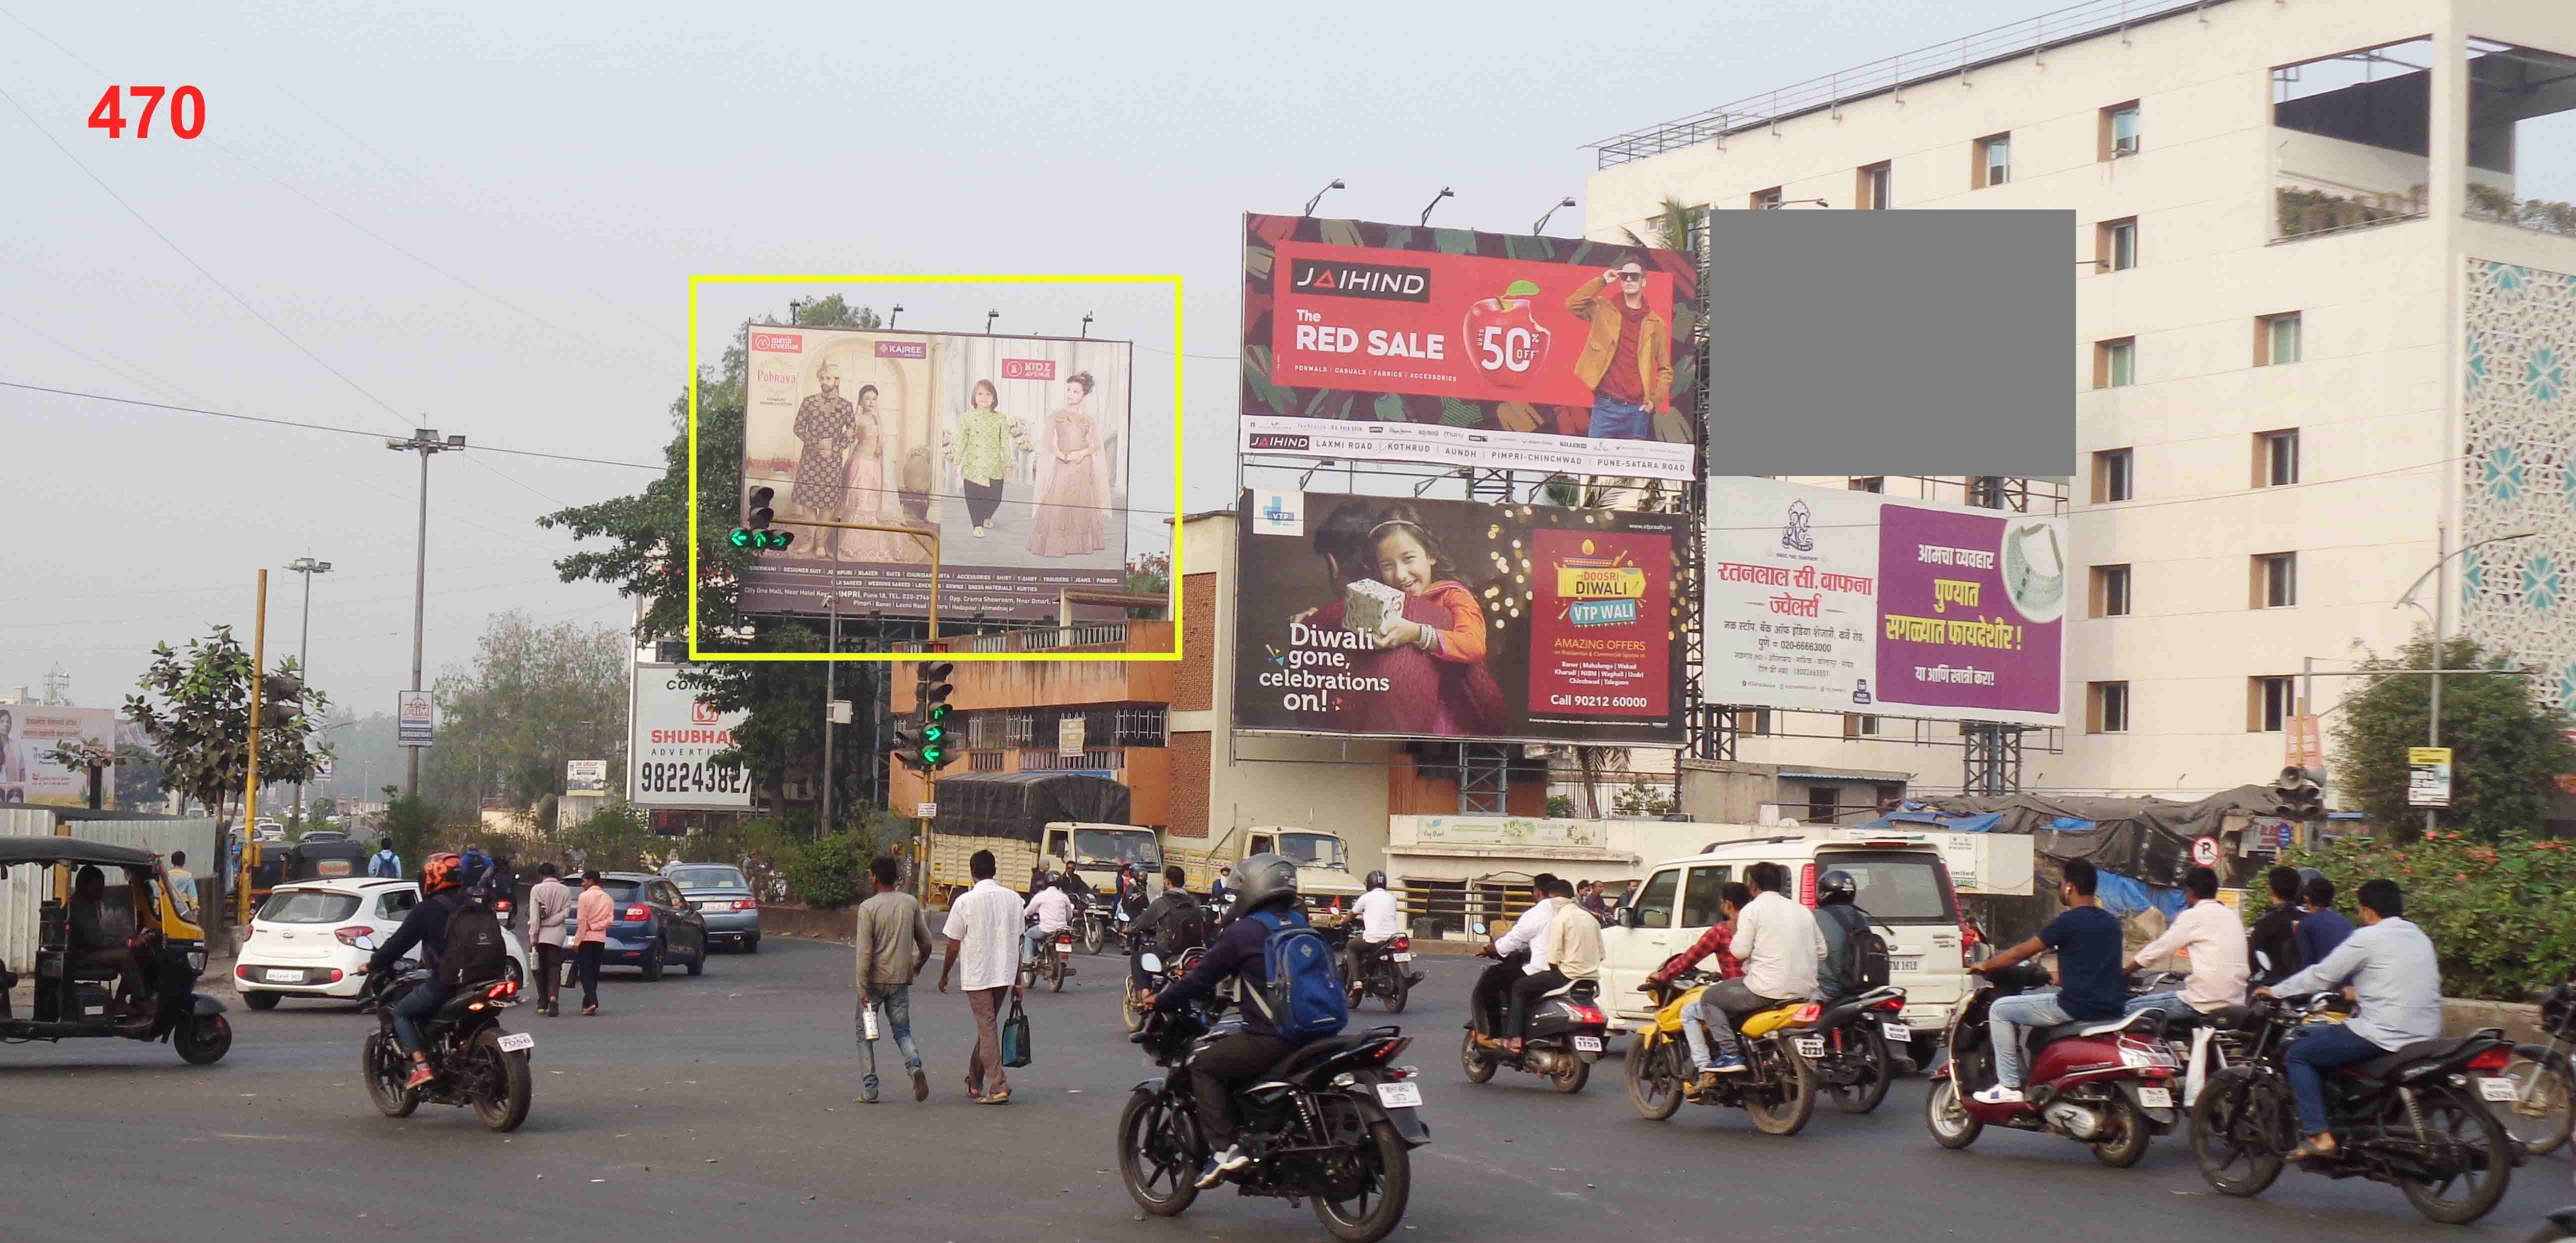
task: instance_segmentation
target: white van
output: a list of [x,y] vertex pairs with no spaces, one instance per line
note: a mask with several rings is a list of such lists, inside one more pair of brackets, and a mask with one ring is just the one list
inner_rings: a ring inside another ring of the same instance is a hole
[[1718,920],[1723,885],[1740,880],[1753,864],[1772,861],[1787,870],[1788,895],[1813,908],[1820,875],[1836,869],[1850,873],[1858,883],[1857,901],[1889,944],[1891,984],[1907,992],[1904,1020],[1915,1032],[1917,1059],[1943,1033],[1951,1008],[1966,990],[1964,934],[1954,888],[1940,849],[1921,840],[1875,839],[1856,835],[1844,840],[1780,837],[1716,844],[1700,855],[1652,864],[1633,901],[1615,912],[1615,927],[1605,928],[1601,999],[1622,1018],[1650,1018],[1653,1004],[1642,989],[1643,980],[1673,955],[1685,951]]

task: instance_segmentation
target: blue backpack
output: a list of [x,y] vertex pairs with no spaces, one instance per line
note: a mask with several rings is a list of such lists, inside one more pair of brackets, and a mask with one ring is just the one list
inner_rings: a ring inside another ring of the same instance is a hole
[[1336,955],[1327,942],[1300,915],[1292,925],[1277,912],[1263,911],[1250,916],[1269,931],[1264,948],[1266,980],[1261,999],[1271,1025],[1284,1040],[1301,1042],[1340,1033],[1349,1021],[1345,990],[1337,975]]

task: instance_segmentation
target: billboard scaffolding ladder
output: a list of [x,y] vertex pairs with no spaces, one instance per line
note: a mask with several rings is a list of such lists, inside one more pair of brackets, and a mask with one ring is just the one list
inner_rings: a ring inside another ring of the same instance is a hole
[[1995,722],[1966,722],[1961,725],[1963,742],[1963,793],[1970,796],[1999,796],[2022,792],[2023,742],[2026,726]]
[[1511,747],[1499,744],[1459,743],[1459,790],[1458,815],[1507,815]]

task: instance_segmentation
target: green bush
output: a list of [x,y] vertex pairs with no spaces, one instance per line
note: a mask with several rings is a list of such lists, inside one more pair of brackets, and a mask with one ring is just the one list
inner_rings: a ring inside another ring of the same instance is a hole
[[799,847],[785,866],[785,878],[791,899],[821,909],[838,909],[859,900],[864,891],[868,865],[876,852],[873,835],[865,832],[843,832],[824,837]]
[[2531,991],[2576,978],[2576,853],[2566,841],[2513,839],[2483,844],[2455,831],[2439,831],[2414,842],[2337,843],[2284,858],[2289,865],[2317,867],[2337,885],[2337,905],[2349,911],[2361,882],[2381,876],[2398,882],[2405,894],[2405,917],[2422,928],[2439,952],[2446,996],[2509,1001],[2526,1001]]

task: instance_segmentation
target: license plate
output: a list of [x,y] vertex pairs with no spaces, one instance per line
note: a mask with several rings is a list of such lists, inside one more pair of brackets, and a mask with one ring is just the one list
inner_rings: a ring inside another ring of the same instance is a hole
[[708,901],[697,904],[702,911],[717,911],[725,909],[731,904],[727,902],[717,901]]
[[1821,1037],[1799,1037],[1794,1040],[1795,1049],[1800,1056],[1812,1059],[1823,1057],[1826,1052],[1826,1041]]
[[350,863],[345,860],[324,860],[319,863],[317,869],[318,875],[328,878],[344,877],[350,874]]
[[2494,1102],[2512,1102],[2517,1100],[2516,1086],[2510,1079],[2483,1077],[2479,1079],[2479,1091],[2484,1100]]
[[1411,1082],[1397,1082],[1374,1085],[1382,1106],[1389,1108],[1406,1108],[1419,1107],[1422,1103],[1422,1095],[1419,1085]]
[[1578,1035],[1573,1038],[1574,1047],[1579,1052],[1602,1052],[1604,1047],[1604,1040],[1600,1037]]
[[501,1036],[497,1044],[502,1051],[526,1051],[533,1047],[533,1035],[526,1033],[514,1033]]
[[1882,1023],[1882,1035],[1887,1041],[1910,1042],[1911,1032],[1908,1027],[1900,1023]]
[[1392,953],[1388,956],[1391,961],[1400,962],[1408,962],[1413,960],[1415,956],[1410,952],[1398,952]]
[[2173,1103],[2170,1090],[2166,1088],[2154,1087],[2139,1088],[2139,1097],[2141,1105],[2151,1108],[2171,1108]]
[[1921,968],[1922,959],[1918,957],[1911,958],[1890,958],[1890,972],[1918,972]]
[[263,978],[266,983],[301,983],[304,973],[299,969],[272,969],[264,970]]

